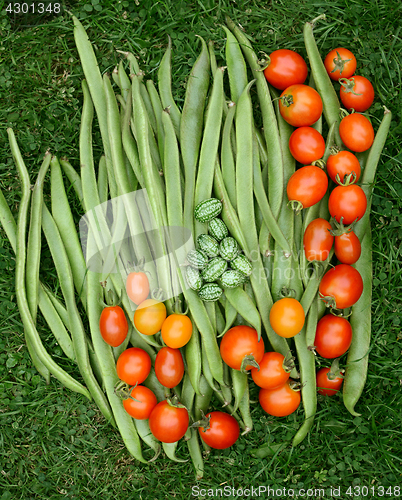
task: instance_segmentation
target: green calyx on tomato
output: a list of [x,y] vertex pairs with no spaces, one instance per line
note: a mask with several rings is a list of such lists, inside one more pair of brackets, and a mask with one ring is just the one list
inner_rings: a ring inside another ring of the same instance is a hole
[[340,236],[344,234],[346,234],[352,231],[355,224],[356,224],[357,220],[346,226],[342,223],[344,218],[342,216],[339,223],[334,217],[331,217],[330,221],[329,221],[332,228],[329,232],[332,236]]
[[355,85],[355,81],[354,77],[353,77],[349,79],[345,78],[342,78],[338,79],[338,81],[341,85],[343,88],[343,92],[348,93],[352,93],[358,96],[363,94],[359,93],[356,93],[354,90]]

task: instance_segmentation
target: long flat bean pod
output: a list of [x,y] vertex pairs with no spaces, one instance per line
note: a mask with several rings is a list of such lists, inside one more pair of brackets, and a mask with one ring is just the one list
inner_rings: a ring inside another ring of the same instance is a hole
[[[218,68],[214,76],[214,80],[211,94],[206,113],[205,124],[200,153],[194,198],[194,204],[196,205],[206,199],[210,198],[212,190],[214,177],[215,164],[218,152],[220,137],[222,114],[223,92],[223,68]],[[206,223],[195,222],[195,237],[202,233],[205,233]]]
[[261,336],[261,319],[258,311],[253,301],[241,286],[233,288],[227,288],[225,291],[225,295],[227,300],[231,305],[251,326],[257,330],[259,339]]
[[109,404],[94,375],[90,364],[89,359],[84,327],[75,302],[73,278],[66,250],[56,224],[45,204],[43,204],[42,221],[42,226],[55,266],[64,298],[65,298],[74,349],[78,366],[81,374],[94,400],[97,404],[107,420],[111,420],[111,412]]
[[[80,202],[82,208],[85,213],[85,205],[83,199],[82,187],[81,178],[78,173],[72,165],[67,160],[62,158],[59,162],[65,174],[69,180]],[[106,163],[105,166],[106,168]]]
[[106,164],[106,159],[104,155],[102,155],[99,161],[98,168],[98,175],[97,180],[99,197],[100,203],[105,203],[108,199],[108,184]]
[[363,391],[367,375],[371,333],[371,308],[372,286],[372,250],[371,229],[369,225],[362,241],[362,250],[361,255],[354,267],[360,272],[364,282],[363,292],[360,298],[352,308],[352,313],[350,321],[353,332],[352,344],[349,349],[346,364],[346,368],[343,386],[343,400],[346,407],[351,414],[358,417],[360,414],[356,412],[355,407]]
[[152,462],[157,459],[162,449],[161,444],[153,435],[151,432],[148,419],[142,420],[133,419],[134,424],[138,434],[140,437],[155,453],[154,456],[147,462]]
[[168,36],[168,46],[162,59],[158,71],[158,86],[163,108],[166,108],[170,106],[170,111],[176,134],[179,138],[180,132],[181,113],[174,100],[171,88],[171,59],[172,45],[171,38]]
[[195,471],[196,476],[196,480],[202,479],[204,474],[204,467],[202,455],[199,443],[198,433],[196,429],[190,429],[190,434],[191,432],[190,438],[187,442],[188,449],[192,460]]
[[303,32],[305,44],[315,85],[323,101],[323,112],[329,128],[336,122],[335,133],[335,140],[339,148],[343,146],[339,133],[340,113],[340,105],[338,97],[320,55],[313,33],[314,23],[321,19],[325,19],[325,14],[322,14],[310,22],[305,23]]
[[51,155],[47,152],[41,166],[32,192],[31,213],[29,227],[26,258],[26,268],[29,275],[26,276],[26,291],[30,312],[34,323],[36,323],[36,319],[38,303],[39,285],[39,273],[41,253],[41,226],[42,214],[43,192],[44,179],[50,163]]
[[106,99],[101,75],[95,54],[92,45],[89,40],[86,32],[81,22],[74,16],[72,16],[74,24],[74,37],[88,87],[97,115],[102,138],[103,146],[106,158],[111,197],[115,197],[117,193],[117,187],[113,172],[113,168],[110,150],[107,121],[107,112]]
[[256,82],[257,91],[263,120],[263,126],[266,146],[269,153],[268,162],[268,175],[270,179],[268,191],[268,197],[274,217],[277,218],[279,214],[284,190],[283,167],[282,151],[281,150],[277,122],[267,82],[258,62],[258,58],[254,51],[248,38],[234,23],[230,18],[226,17],[226,23],[238,40],[245,57],[251,69]]
[[185,176],[184,211],[184,225],[193,232],[194,218],[194,194],[196,178],[196,171],[203,129],[204,108],[209,85],[209,80],[210,62],[208,53],[208,49],[204,40],[199,36],[202,45],[200,53],[192,68],[187,84],[180,126],[180,144]]
[[233,102],[237,103],[240,96],[248,82],[247,74],[247,70],[240,45],[238,41],[231,31],[224,26],[222,26],[225,31],[226,35],[225,53],[229,79],[231,98]]
[[18,306],[24,326],[26,337],[29,341],[30,349],[36,353],[37,357],[46,368],[52,374],[64,385],[74,391],[82,394],[91,399],[89,391],[81,384],[63,370],[52,358],[46,350],[37,331],[30,313],[26,295],[25,282],[26,244],[25,240],[28,217],[28,210],[30,199],[30,185],[28,172],[24,163],[13,132],[11,128],[7,129],[12,153],[20,177],[22,189],[22,196],[19,208],[17,227],[16,250],[16,293]]
[[226,179],[225,185],[231,203],[234,209],[236,209],[237,203],[236,195],[235,164],[234,156],[233,152],[231,135],[234,130],[233,124],[236,108],[235,102],[230,102],[228,106],[228,112],[225,119],[222,133],[221,154],[221,166],[223,179]]
[[360,240],[362,239],[369,226],[369,219],[375,176],[379,159],[385,144],[392,118],[392,113],[385,107],[383,118],[377,132],[373,143],[370,149],[360,184],[367,197],[367,208],[363,217],[358,221],[354,227],[354,231]]
[[70,207],[65,189],[60,166],[57,158],[53,157],[51,161],[51,184],[52,214],[58,229],[70,263],[72,275],[76,291],[79,295],[85,309],[86,309],[86,276],[87,268],[79,239]]

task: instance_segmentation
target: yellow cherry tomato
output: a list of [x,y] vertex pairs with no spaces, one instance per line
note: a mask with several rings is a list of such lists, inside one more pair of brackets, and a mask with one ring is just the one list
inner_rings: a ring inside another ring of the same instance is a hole
[[166,308],[163,302],[158,301],[154,299],[147,299],[139,305],[134,314],[134,325],[140,333],[147,335],[153,335],[160,331],[163,323],[166,318]]

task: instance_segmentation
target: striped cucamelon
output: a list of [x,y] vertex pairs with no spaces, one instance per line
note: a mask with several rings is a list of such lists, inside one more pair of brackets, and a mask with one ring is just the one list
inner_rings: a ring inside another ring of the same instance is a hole
[[196,220],[203,223],[207,222],[216,217],[221,213],[222,209],[222,204],[220,200],[214,198],[210,198],[201,202],[195,207],[194,211],[194,215]]
[[227,261],[231,261],[236,258],[239,252],[239,246],[237,242],[233,237],[229,236],[223,239],[220,243],[219,252],[221,257]]
[[214,218],[208,222],[208,230],[211,236],[213,236],[216,240],[220,241],[224,238],[228,236],[228,229],[224,222],[220,219],[218,218]]
[[234,288],[243,284],[246,280],[246,276],[238,270],[234,270],[230,269],[230,270],[225,271],[222,275],[220,279],[221,285],[225,288]]
[[217,257],[219,254],[219,244],[215,238],[209,235],[205,234],[200,234],[197,239],[197,243],[200,250],[207,254],[208,257]]
[[211,259],[201,273],[202,279],[206,282],[212,282],[218,279],[223,273],[227,268],[227,261],[220,257],[216,257]]
[[194,290],[197,291],[202,287],[203,283],[203,281],[200,273],[198,269],[195,269],[190,266],[188,266],[186,270],[186,281],[189,287]]
[[208,261],[208,256],[201,250],[193,250],[187,254],[187,261],[190,266],[196,269],[202,269],[207,265]]
[[204,301],[215,301],[219,299],[223,292],[223,291],[220,287],[220,286],[215,283],[208,283],[204,285],[203,285],[199,291],[198,292],[199,297]]
[[230,265],[232,269],[237,270],[244,274],[246,276],[250,276],[252,272],[252,264],[247,257],[243,254],[238,254],[237,257],[230,262]]

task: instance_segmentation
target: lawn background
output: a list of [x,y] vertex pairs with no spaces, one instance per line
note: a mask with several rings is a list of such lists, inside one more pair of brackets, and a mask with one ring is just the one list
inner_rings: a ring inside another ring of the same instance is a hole
[[[291,48],[306,56],[302,35],[303,23],[325,12],[328,18],[316,27],[315,34],[321,55],[338,46],[345,46],[354,52],[358,60],[357,73],[369,78],[375,87],[376,99],[370,111],[375,130],[381,120],[384,105],[394,113],[391,129],[379,166],[372,209],[374,283],[373,296],[373,336],[367,384],[357,408],[362,417],[352,417],[343,406],[341,394],[331,398],[320,398],[315,424],[309,436],[295,449],[285,448],[274,456],[255,458],[248,452],[268,441],[277,445],[289,439],[302,422],[303,410],[285,419],[270,418],[257,405],[253,405],[254,430],[229,450],[212,452],[205,462],[205,478],[198,483],[202,489],[228,485],[235,488],[263,485],[291,488],[324,488],[328,499],[330,487],[342,487],[342,498],[380,498],[376,494],[359,495],[359,487],[375,488],[402,485],[402,400],[401,327],[402,305],[401,253],[402,191],[401,154],[402,66],[402,3],[395,1],[356,1],[352,0],[273,2],[240,1],[119,1],[81,0],[67,5],[82,21],[94,46],[101,71],[111,72],[121,57],[115,50],[130,50],[140,57],[140,65],[147,77],[157,81],[157,70],[170,34],[173,42],[173,89],[178,105],[182,106],[186,78],[198,54],[197,34],[214,41],[218,62],[223,64],[225,36],[222,26],[226,13],[242,26],[252,38],[254,50],[269,52],[278,48]],[[87,399],[64,388],[53,377],[48,387],[32,366],[26,347],[14,291],[15,259],[2,228],[0,234],[0,500],[59,499],[128,499],[191,498],[191,488],[196,484],[191,462],[174,463],[161,455],[154,464],[139,464],[126,451],[118,433],[106,425],[101,414]],[[42,20],[37,26],[25,27],[20,25],[38,23],[38,18],[23,19],[6,14],[7,2],[0,1],[0,186],[16,215],[20,196],[19,179],[11,157],[5,128],[13,126],[33,183],[45,151],[66,157],[78,168],[78,139],[82,99],[81,82],[83,74],[74,42],[72,22],[68,15]],[[40,332],[47,347],[64,368],[79,377],[73,365],[67,362],[40,318]],[[41,262],[41,279],[58,291],[58,283],[50,256],[45,250]],[[101,154],[100,136],[97,130],[94,139],[95,159]],[[72,192],[71,201],[78,222],[81,213]],[[181,442],[178,455],[188,457],[187,446]],[[257,392],[253,389],[252,399],[257,400]]]

